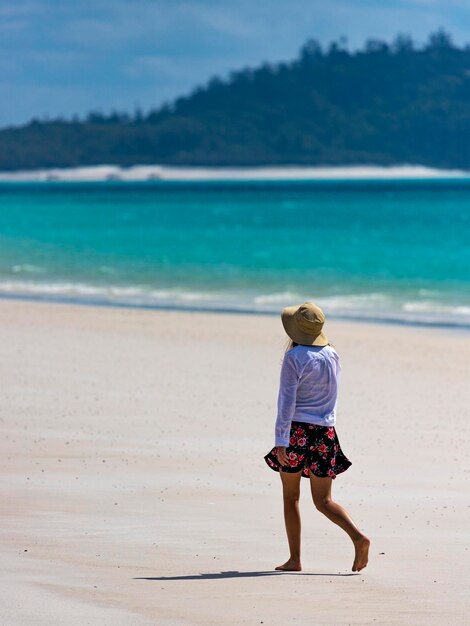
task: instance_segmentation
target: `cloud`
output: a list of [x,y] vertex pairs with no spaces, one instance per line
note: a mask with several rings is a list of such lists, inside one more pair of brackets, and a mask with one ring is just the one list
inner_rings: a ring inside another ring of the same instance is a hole
[[237,11],[233,9],[233,5],[226,5],[225,7],[205,9],[201,10],[201,8],[194,5],[191,8],[195,21],[215,32],[228,36],[237,38],[251,38],[259,36],[261,31],[265,31],[265,23],[260,20],[253,19],[253,16],[248,16],[242,17]]
[[41,7],[40,3],[29,0],[27,1],[22,0],[18,0],[14,3],[10,3],[0,2],[0,20],[6,20],[10,19],[15,20],[18,18],[30,16],[34,14],[37,14]]
[[158,55],[154,56],[148,56],[141,56],[134,59],[130,62],[123,65],[122,69],[125,74],[132,78],[140,78],[160,76],[164,76],[173,78],[182,73],[186,77],[187,71],[182,72],[178,69],[181,68],[181,64],[171,57]]
[[167,18],[158,7],[147,7],[145,11],[141,12],[125,10],[121,3],[117,3],[111,12],[106,14],[74,16],[64,23],[59,36],[59,40],[65,43],[80,46],[90,46],[97,49],[108,48],[110,49],[125,44],[134,43],[166,31],[169,26]]
[[0,31],[3,35],[7,35],[11,32],[14,36],[18,31],[27,30],[30,25],[32,19],[38,12],[39,8],[36,2],[23,2],[20,0],[16,3],[11,3],[9,4],[0,2]]

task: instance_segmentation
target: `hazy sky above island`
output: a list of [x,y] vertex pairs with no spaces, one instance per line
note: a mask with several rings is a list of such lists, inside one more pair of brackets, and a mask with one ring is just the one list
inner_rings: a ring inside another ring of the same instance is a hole
[[470,42],[470,13],[467,0],[239,0],[94,0],[0,0],[0,126],[23,123],[33,117],[82,115],[91,110],[132,110],[139,106],[145,111],[183,94],[217,74],[223,76],[233,69],[295,58],[302,44],[310,37],[325,45],[346,36],[348,49],[361,48],[367,38],[377,38],[391,42],[398,32],[412,36],[418,47],[427,40],[429,33],[441,28],[450,33],[454,42],[460,45]]

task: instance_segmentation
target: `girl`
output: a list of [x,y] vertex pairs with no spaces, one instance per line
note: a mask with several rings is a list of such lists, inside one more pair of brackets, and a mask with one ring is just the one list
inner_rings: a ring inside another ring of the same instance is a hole
[[330,344],[323,330],[325,319],[323,311],[313,303],[307,302],[299,306],[294,306],[283,309],[281,317],[284,328],[291,340],[282,363],[278,404],[278,412],[275,427],[275,446],[264,458],[269,467],[280,473],[283,488],[284,516],[291,558],[274,569],[286,571],[301,571],[300,547],[301,543],[301,523],[299,505],[301,476],[309,478],[313,500],[317,509],[346,532],[354,543],[355,553],[352,571],[359,572],[367,565],[370,541],[357,527],[345,509],[331,499],[332,480],[350,467],[351,462],[342,451],[335,428],[339,373],[341,368],[338,354]]

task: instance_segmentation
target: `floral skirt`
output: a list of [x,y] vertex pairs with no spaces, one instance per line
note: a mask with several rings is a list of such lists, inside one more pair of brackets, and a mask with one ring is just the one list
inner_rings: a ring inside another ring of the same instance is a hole
[[290,433],[290,444],[286,451],[288,459],[288,465],[282,466],[277,459],[277,447],[273,448],[264,458],[270,468],[278,472],[296,473],[302,470],[301,476],[309,478],[309,470],[316,476],[336,478],[336,476],[349,468],[352,463],[344,454],[340,446],[335,428],[300,422],[292,421]]

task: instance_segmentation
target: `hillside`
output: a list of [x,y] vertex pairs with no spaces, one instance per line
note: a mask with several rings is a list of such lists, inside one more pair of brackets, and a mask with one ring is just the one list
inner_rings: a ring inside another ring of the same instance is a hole
[[470,168],[470,46],[460,48],[453,45],[448,35],[441,31],[430,36],[427,44],[419,49],[406,37],[398,36],[392,44],[370,39],[362,50],[351,52],[335,42],[324,50],[313,40],[306,43],[294,61],[232,72],[227,79],[214,78],[188,95],[147,114],[91,113],[84,119],[34,120],[21,127],[0,130],[0,170],[8,170],[102,164],[132,165],[155,163],[173,165],[269,165],[290,164],[313,165],[417,163],[434,167]]

